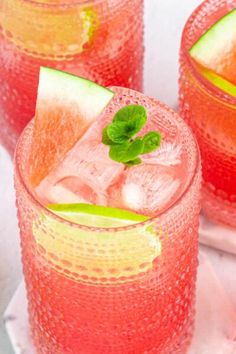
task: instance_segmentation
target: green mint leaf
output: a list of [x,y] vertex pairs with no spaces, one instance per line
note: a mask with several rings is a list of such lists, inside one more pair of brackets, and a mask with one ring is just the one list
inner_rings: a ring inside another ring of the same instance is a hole
[[132,137],[136,134],[142,129],[146,122],[146,118],[143,116],[134,116],[136,117],[130,118],[129,122],[127,122],[129,136]]
[[137,158],[135,159],[127,162],[124,164],[128,167],[130,167],[141,164],[142,162],[143,161],[139,158]]
[[129,167],[143,163],[139,155],[149,153],[155,150],[160,146],[161,136],[159,132],[152,131],[148,133],[143,137],[135,137],[137,133],[141,130],[147,121],[147,116],[146,109],[140,105],[128,105],[128,106],[121,108],[115,115],[111,123],[104,128],[102,134],[102,143],[106,145],[110,146],[109,155],[112,160],[122,163]]
[[131,124],[135,129],[134,133],[133,135],[140,131],[145,124],[147,120],[147,115],[146,110],[143,106],[139,105],[129,105],[120,109],[115,115],[113,119],[113,122],[132,122]]
[[115,123],[111,123],[111,124],[107,126],[107,134],[109,139],[114,143],[118,144],[122,144],[127,141],[128,141],[129,137],[127,134],[127,124],[123,122],[117,122]]
[[110,158],[118,162],[126,163],[127,162],[135,159],[142,153],[143,149],[143,143],[142,139],[137,138],[132,142],[126,142],[122,144],[116,145],[112,145],[110,148],[109,154]]
[[146,121],[145,117],[143,116],[135,116],[137,117],[133,117],[128,121],[116,121],[107,126],[107,132],[108,138],[114,142],[114,143],[121,144],[127,140],[131,138],[142,129]]
[[142,154],[146,154],[154,151],[160,146],[161,140],[161,134],[158,132],[152,131],[148,133],[143,137],[143,142],[144,146]]
[[102,143],[109,146],[109,145],[113,145],[114,143],[109,137],[107,133],[107,128],[109,127],[105,127],[102,132]]
[[128,150],[127,159],[125,162],[132,160],[136,158],[142,153],[144,146],[142,139],[138,138],[136,138],[130,145]]
[[127,149],[128,151],[129,145],[130,145],[128,141],[122,144],[113,145],[110,147],[109,156],[112,160],[119,162],[124,162],[124,159],[126,155]]

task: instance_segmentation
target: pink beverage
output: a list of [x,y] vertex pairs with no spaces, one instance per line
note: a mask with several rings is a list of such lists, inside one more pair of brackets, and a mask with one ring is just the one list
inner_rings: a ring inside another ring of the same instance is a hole
[[[182,39],[180,59],[180,112],[183,117],[192,128],[198,141],[201,152],[204,184],[203,187],[203,211],[209,218],[215,221],[229,226],[236,227],[236,125],[236,98],[226,92],[202,75],[202,68],[199,68],[190,57],[189,50],[199,39],[204,34],[209,28],[208,37],[214,30],[213,25],[219,20],[224,18],[227,26],[227,16],[236,6],[236,0],[231,0],[213,1],[207,0],[192,14],[185,27]],[[211,54],[213,50],[210,45],[229,46],[225,39],[219,43],[213,42],[209,44],[209,50]],[[230,35],[223,27],[222,31],[222,35],[229,39]],[[222,72],[228,68],[222,64],[220,68]],[[236,58],[232,50],[232,58],[235,58],[234,64],[236,69]],[[235,69],[232,73],[232,83],[235,73]],[[221,53],[225,53],[222,48]],[[208,77],[216,74],[212,73]],[[230,73],[230,64],[228,70]],[[234,89],[236,93],[236,85]]]
[[[39,354],[155,354],[182,354],[187,352],[193,331],[198,244],[199,197],[201,177],[198,150],[190,130],[178,115],[158,101],[132,90],[117,87],[112,89],[116,94],[105,110],[50,172],[34,190],[30,184],[29,159],[33,143],[32,138],[35,121],[29,124],[20,138],[16,152],[16,173],[15,180],[22,249],[22,256],[29,306],[30,321],[34,343]],[[143,156],[141,164],[129,168],[108,158],[108,147],[101,143],[101,132],[119,109],[129,104],[138,104],[145,107],[148,117],[147,123],[140,134],[159,129],[162,136],[160,148],[154,152]],[[86,203],[90,210],[100,204],[108,211],[117,206],[124,213],[135,213],[146,218],[141,222],[132,222],[127,220],[118,226],[109,218],[109,225],[103,226],[97,213],[87,215],[86,226],[68,220],[46,208],[49,203],[82,203]]]
[[130,1],[122,0],[39,0],[35,1],[23,0],[1,0],[0,5],[0,120],[1,127],[0,141],[12,155],[17,140],[23,128],[34,115],[39,70],[39,66],[55,67],[94,80],[106,86],[114,84],[142,90],[143,58],[143,0],[134,0]]

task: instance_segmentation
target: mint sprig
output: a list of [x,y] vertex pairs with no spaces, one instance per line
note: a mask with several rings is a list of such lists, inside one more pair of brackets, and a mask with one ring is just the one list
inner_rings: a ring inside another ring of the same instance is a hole
[[147,121],[147,116],[146,109],[140,105],[129,105],[120,109],[115,115],[111,123],[104,128],[102,134],[102,143],[110,147],[109,155],[112,160],[122,163],[129,167],[143,163],[139,155],[141,155],[155,151],[160,146],[161,138],[161,133],[154,131],[149,132],[143,137],[136,137],[137,133],[143,128]]
[[161,141],[161,137],[160,133],[155,131],[152,131],[148,133],[143,137],[143,143],[144,145],[142,154],[146,154],[155,151],[160,145]]

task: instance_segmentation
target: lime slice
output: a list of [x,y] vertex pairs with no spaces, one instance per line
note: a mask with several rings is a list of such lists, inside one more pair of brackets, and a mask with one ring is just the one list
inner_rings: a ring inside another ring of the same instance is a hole
[[192,58],[205,69],[203,73],[206,78],[224,91],[234,96],[235,96],[236,76],[236,9],[234,9],[220,19],[205,33],[204,33],[192,47],[189,52]]
[[142,222],[148,220],[148,216],[141,215],[128,211],[116,208],[107,207],[103,206],[93,205],[82,203],[77,204],[53,204],[48,206],[48,209],[52,210],[56,214],[68,220],[81,225],[91,226],[105,228],[120,227],[137,223]]
[[[141,224],[135,228],[129,228],[116,230],[112,229],[101,229],[93,230],[74,226],[58,220],[46,214],[34,221],[33,226],[33,233],[37,247],[39,252],[46,262],[56,271],[71,279],[87,282],[98,283],[112,283],[133,281],[133,277],[144,273],[152,269],[154,260],[161,254],[162,245],[161,240],[163,233],[152,224]],[[130,212],[118,209],[82,204],[68,205],[50,205],[49,208],[54,213],[66,219],[71,221],[99,227],[112,227],[129,225],[147,220],[146,216],[140,215]]]
[[81,5],[74,6],[46,5],[47,6],[34,5],[29,1],[13,0],[9,0],[5,6],[2,15],[0,14],[0,22],[5,32],[5,35],[18,47],[23,51],[29,53],[33,56],[42,56],[45,58],[61,60],[70,56],[73,56],[82,52],[92,44],[94,37],[99,25],[98,15],[94,7]]
[[208,70],[207,69],[202,67],[200,70],[202,74],[208,81],[212,82],[215,86],[219,88],[223,91],[234,97],[236,97],[236,85],[231,84],[231,83],[223,78],[212,71]]

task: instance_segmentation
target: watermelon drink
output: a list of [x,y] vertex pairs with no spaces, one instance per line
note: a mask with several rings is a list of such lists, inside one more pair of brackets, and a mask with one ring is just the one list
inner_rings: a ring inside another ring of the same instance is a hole
[[39,70],[40,65],[58,68],[93,80],[105,85],[118,85],[142,90],[143,49],[143,0],[54,0],[39,0],[35,1],[23,0],[1,0],[0,7],[0,120],[1,127],[0,141],[12,155],[18,137],[25,126],[35,113],[35,107]]
[[203,211],[212,220],[236,228],[236,75],[236,0],[226,0],[214,2],[207,0],[192,14],[185,27],[182,39],[180,59],[180,94],[179,98],[180,108],[180,113],[191,126],[197,138],[200,147],[202,159],[204,184],[203,193]]
[[[160,102],[130,89],[113,87],[109,90],[77,77],[45,68],[41,70],[35,118],[29,123],[18,142],[15,161],[15,182],[21,239],[23,264],[28,300],[29,316],[33,339],[38,353],[43,354],[125,354],[178,354],[186,353],[193,332],[198,243],[198,225],[201,176],[197,146],[189,128],[179,116]],[[125,138],[132,136],[130,141]]]

